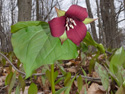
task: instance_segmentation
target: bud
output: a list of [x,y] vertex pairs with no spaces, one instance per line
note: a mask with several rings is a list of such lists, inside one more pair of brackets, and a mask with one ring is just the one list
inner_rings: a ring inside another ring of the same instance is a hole
[[83,22],[85,24],[89,24],[98,19],[99,18],[94,19],[90,18],[86,18]]
[[65,15],[65,11],[61,10],[56,7],[55,6],[56,13],[57,11],[57,16],[60,17]]

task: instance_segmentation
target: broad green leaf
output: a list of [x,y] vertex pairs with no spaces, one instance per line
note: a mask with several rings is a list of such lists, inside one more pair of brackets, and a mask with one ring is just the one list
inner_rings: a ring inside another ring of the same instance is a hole
[[55,7],[57,14],[58,17],[64,16],[65,15],[65,11],[59,9]]
[[70,79],[66,85],[67,89],[65,90],[64,94],[69,94],[69,93],[71,89],[72,84],[76,77],[74,77],[74,79],[73,77],[71,81]]
[[16,88],[15,94],[20,94],[20,89],[19,84]]
[[115,68],[112,67],[119,66],[123,66],[121,65],[125,64],[125,52],[123,47],[122,47],[120,48],[116,51],[114,55],[111,59],[109,68],[111,72],[115,74]]
[[90,33],[88,31],[86,35],[86,36],[83,41],[85,43],[89,46],[90,45],[96,47],[101,53],[105,53],[105,49],[103,45],[101,44],[99,44],[92,39],[94,38],[92,38]]
[[125,70],[122,66],[118,66],[114,69],[116,70],[117,68],[117,71],[115,73],[117,79],[118,79],[117,83],[119,87],[122,85],[125,80]]
[[40,21],[27,21],[25,22],[21,21],[23,22],[19,22],[16,24],[11,26],[11,33],[14,33],[21,29],[22,29],[28,26],[36,26],[40,24],[42,22]]
[[91,46],[97,47],[97,43],[95,42],[91,36],[91,35],[88,31],[83,41],[84,42],[88,45],[93,45]]
[[11,91],[14,86],[16,79],[16,72],[14,72],[9,86],[9,94],[11,94]]
[[62,88],[55,92],[57,93],[54,94],[60,94],[64,91],[65,91],[67,87],[64,87]]
[[78,88],[79,93],[80,92],[82,88],[83,84],[83,81],[81,75],[77,78]]
[[90,18],[86,18],[83,22],[84,24],[88,24],[93,22],[94,21],[98,19],[96,18],[97,19]]
[[25,88],[25,84],[26,86],[25,81],[24,79],[23,79],[21,75],[19,75],[18,80],[19,80],[19,84],[22,89],[22,92],[24,92]]
[[117,90],[116,94],[125,94],[125,80],[123,84],[123,86],[122,84],[118,90]]
[[28,90],[28,94],[37,94],[38,90],[37,85],[33,83],[32,82]]
[[5,81],[5,85],[9,85],[11,81],[13,74],[13,72],[10,72],[7,76]]
[[[52,36],[45,33],[50,31],[44,31],[43,27],[42,26],[44,25],[39,25],[37,26],[29,26],[22,29],[21,29],[17,32],[12,35],[12,39],[11,39],[14,50],[14,52],[16,55],[20,60],[23,64],[24,69],[26,73],[26,78],[32,75],[33,71],[39,67],[46,64],[52,64],[57,60],[67,60],[75,58],[78,56],[77,50],[77,46],[72,42],[73,41],[67,40],[61,45],[59,38],[52,37]],[[44,27],[45,29],[45,24]],[[48,27],[48,24],[47,25]],[[16,29],[16,26],[15,27]]]
[[107,72],[104,68],[104,67],[100,65],[100,64],[96,62],[95,66],[95,70],[98,74],[100,76],[102,84],[105,90],[108,90],[109,84],[109,77]]
[[68,84],[69,80],[70,82],[71,77],[71,73],[69,72],[68,72],[65,77],[64,81],[64,85]]

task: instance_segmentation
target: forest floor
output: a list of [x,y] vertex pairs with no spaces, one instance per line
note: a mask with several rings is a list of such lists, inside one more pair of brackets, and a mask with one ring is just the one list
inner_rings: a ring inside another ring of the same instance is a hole
[[[70,93],[71,94],[106,94],[107,91],[104,88],[101,82],[101,80],[98,74],[95,70],[96,69],[92,69],[90,73],[89,71],[90,67],[89,67],[91,60],[92,59],[94,55],[89,54],[82,59],[81,59],[82,57],[80,56],[76,59],[64,61],[59,63],[55,63],[54,71],[58,71],[58,76],[56,80],[56,81],[60,79],[61,78],[63,78],[62,71],[65,71],[67,73],[71,73],[71,78],[76,77],[71,86]],[[25,88],[24,93],[20,92],[20,94],[28,94],[28,90],[31,83],[32,82],[36,84],[38,88],[38,93],[36,94],[52,94],[51,91],[51,86],[49,82],[46,78],[44,79],[42,78],[46,76],[44,74],[41,76],[32,76],[32,77],[25,80]],[[5,85],[7,75],[12,71],[13,73],[15,70],[9,63],[9,62],[3,59],[3,60],[1,58],[0,65],[0,94],[7,94],[9,87],[8,85]],[[58,90],[64,87],[64,79],[59,82],[59,83],[55,85],[55,89]],[[79,75],[81,75],[83,82],[80,92],[78,87],[79,82],[78,79]],[[13,65],[15,65],[18,69],[18,65],[17,63],[18,59],[14,56],[13,58],[12,56]],[[18,85],[18,81],[16,81],[12,89],[11,94],[15,94],[17,83]],[[41,72],[45,67],[43,67],[43,66],[36,70],[37,73],[41,73]],[[99,56],[98,55],[98,60],[101,60],[103,63],[103,59],[104,55],[103,54]],[[111,87],[111,83],[108,90],[108,94],[112,94],[110,93]],[[18,78],[19,74],[20,73],[16,72],[16,78]],[[114,90],[117,90],[117,88],[118,87],[114,86]],[[47,67],[50,68],[49,64]],[[2,62],[4,60],[5,63]],[[64,94],[64,91],[63,93],[60,94]],[[22,66],[21,63],[20,66]],[[68,80],[71,81],[71,79]],[[78,91],[80,93],[77,93]]]

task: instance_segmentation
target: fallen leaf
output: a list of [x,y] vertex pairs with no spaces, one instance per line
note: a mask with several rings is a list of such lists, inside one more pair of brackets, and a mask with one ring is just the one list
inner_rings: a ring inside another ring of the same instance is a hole
[[6,76],[0,76],[0,86],[4,85],[5,84],[4,80],[5,82]]
[[100,78],[99,77],[98,73],[94,72],[92,73],[92,77],[96,78]]
[[82,87],[82,88],[79,94],[89,94],[84,92],[87,92],[88,88],[88,84],[84,84]]
[[71,72],[76,73],[77,71],[75,67],[74,66],[70,68],[65,69],[69,72]]
[[89,89],[88,88],[87,94],[105,94],[106,92],[105,93],[104,89],[102,85],[98,85],[97,83],[92,83],[92,84]]

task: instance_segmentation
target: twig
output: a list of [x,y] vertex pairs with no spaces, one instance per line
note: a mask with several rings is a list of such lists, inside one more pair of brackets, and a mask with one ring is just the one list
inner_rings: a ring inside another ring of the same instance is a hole
[[0,52],[0,55],[4,57],[10,64],[16,71],[24,75],[25,75],[25,73],[17,69],[12,63],[5,55]]
[[108,52],[110,51],[106,51],[104,52],[110,55],[114,54],[110,52]]
[[[4,57],[11,65],[16,71],[24,75],[27,75],[25,73],[16,68],[13,64],[5,55],[0,52],[0,55]],[[82,75],[81,74],[82,78],[87,79],[91,81],[101,82],[101,79],[99,78],[95,78]],[[32,74],[32,76],[41,76],[46,74],[44,73],[36,73]],[[63,75],[58,75],[58,78],[65,76]],[[76,76],[71,76],[71,78],[72,78]],[[80,76],[75,77],[77,78]]]
[[8,87],[8,85],[7,85],[3,87],[1,87],[0,92],[4,89]]
[[[27,75],[25,73],[16,68],[13,64],[5,55],[0,52],[0,55],[4,57],[10,64],[16,71],[24,75]],[[41,76],[46,74],[43,73],[34,73],[36,74],[32,74],[32,76]]]
[[[88,80],[88,81],[101,82],[101,79],[99,78],[90,77],[82,75],[81,76],[81,77]],[[59,75],[56,77],[60,78],[64,76],[63,75]],[[75,76],[71,76],[71,78],[74,78]],[[76,78],[80,77],[78,76],[76,76]]]

